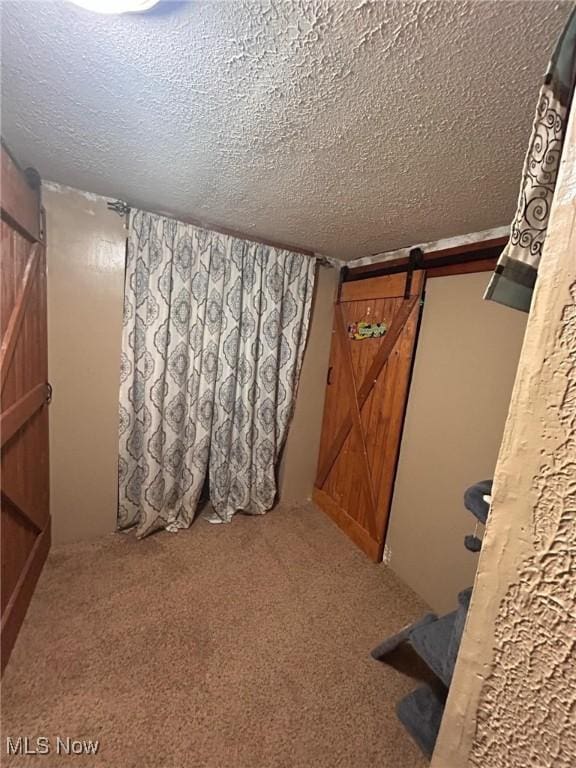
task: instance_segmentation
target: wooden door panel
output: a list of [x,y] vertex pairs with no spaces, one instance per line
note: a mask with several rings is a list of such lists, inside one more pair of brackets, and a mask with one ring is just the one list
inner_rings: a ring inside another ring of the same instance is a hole
[[[7,497],[18,510],[25,510],[25,515],[32,525],[41,530],[47,524],[49,513],[49,467],[47,450],[39,451],[39,445],[42,445],[47,431],[47,412],[45,408],[41,408],[33,415],[17,434],[17,439],[10,440],[4,447],[2,453],[2,487],[3,499]],[[34,473],[29,471],[34,465]]]
[[370,499],[361,465],[364,459],[362,447],[354,429],[347,438],[341,451],[331,469],[323,489],[339,507],[345,510],[354,508],[354,519],[363,529],[368,531],[371,535],[375,535],[373,522],[375,518],[373,510],[372,500]]
[[342,286],[340,298],[340,302],[359,301],[367,301],[382,298],[396,298],[404,294],[406,282],[404,274],[397,274],[388,276],[383,282],[381,278],[368,278],[364,280],[345,283]]
[[341,415],[340,411],[343,406],[342,399],[338,394],[344,392],[343,367],[341,364],[341,355],[340,346],[336,343],[335,330],[333,326],[330,356],[330,365],[328,371],[325,401],[325,414],[321,440],[327,443],[331,443],[335,437]]
[[[369,556],[376,560],[381,557],[392,493],[424,281],[423,272],[414,272],[406,295],[407,275],[392,275],[343,285],[339,301],[336,305],[330,361],[330,372],[326,395],[318,469],[313,498]],[[347,332],[348,325],[361,320],[372,322],[386,321],[388,330],[384,336],[356,341],[350,339]]]
[[0,420],[1,442],[1,559],[2,563],[1,608],[1,665],[4,670],[48,550],[50,541],[48,424],[49,387],[47,373],[47,335],[45,246],[42,231],[39,187],[31,187],[2,145],[1,154],[2,182],[0,206],[1,279],[0,284],[0,384],[2,397]]
[[27,560],[29,552],[32,548],[36,539],[36,532],[33,528],[23,524],[17,511],[6,497],[2,497],[1,538],[11,542],[11,546],[2,553],[1,609],[3,613],[13,593]]
[[26,238],[32,242],[41,240],[41,223],[39,190],[32,188],[25,176],[20,170],[3,144],[2,143],[0,158],[0,169],[2,180],[2,197],[1,201],[2,217],[10,222],[11,227],[24,234]]

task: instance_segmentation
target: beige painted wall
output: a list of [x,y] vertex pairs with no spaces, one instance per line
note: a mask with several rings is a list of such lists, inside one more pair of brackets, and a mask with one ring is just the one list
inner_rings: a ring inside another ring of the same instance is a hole
[[463,507],[463,493],[473,482],[493,477],[525,328],[526,316],[482,299],[489,277],[487,272],[429,279],[428,283],[403,436],[387,541],[391,568],[437,612],[446,612],[456,607],[457,592],[473,584],[478,556],[464,549],[463,536],[474,532],[475,518]]
[[334,301],[338,282],[338,270],[327,267],[318,267],[316,285],[309,336],[302,369],[298,396],[292,423],[284,451],[279,480],[280,498],[286,502],[298,502],[310,499],[315,478],[320,440],[327,372],[329,360]]
[[43,200],[47,217],[47,236],[49,377],[54,389],[53,401],[50,407],[50,454],[51,506],[54,543],[88,538],[115,530],[117,483],[117,421],[125,242],[123,219],[107,210],[105,198],[84,194],[72,189],[43,184]]
[[576,608],[576,257],[576,105],[574,101],[535,292],[496,471],[494,501],[481,556],[469,614],[432,766],[438,768],[572,768],[576,763]]
[[[49,376],[55,391],[50,413],[51,501],[54,542],[60,542],[93,538],[115,530],[117,498],[117,420],[125,245],[123,219],[106,209],[106,199],[57,185],[43,184],[43,200],[47,214],[48,254]],[[333,300],[338,274],[335,269],[320,267],[317,274],[317,286],[297,402],[280,472],[280,494],[282,501],[295,502],[310,498],[316,467],[329,348]]]

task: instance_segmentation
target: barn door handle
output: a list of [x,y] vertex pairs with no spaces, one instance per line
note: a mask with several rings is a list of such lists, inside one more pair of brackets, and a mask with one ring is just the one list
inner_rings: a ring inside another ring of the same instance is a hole
[[332,382],[331,378],[333,367],[334,366],[329,366],[327,376],[327,383],[328,387]]

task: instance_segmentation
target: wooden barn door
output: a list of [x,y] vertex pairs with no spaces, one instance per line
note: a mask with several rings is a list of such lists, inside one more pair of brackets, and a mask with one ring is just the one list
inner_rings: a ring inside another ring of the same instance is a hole
[[[425,275],[422,270],[409,275],[398,274],[344,283],[335,310],[331,353],[318,468],[313,499],[374,561],[381,559],[394,482]],[[372,324],[384,323],[387,329],[383,336],[351,339],[352,324],[361,322]]]
[[49,548],[50,540],[48,438],[48,410],[46,288],[45,249],[42,230],[39,185],[33,189],[2,146],[1,153],[1,198],[0,310],[1,448],[1,633],[2,671],[7,662]]

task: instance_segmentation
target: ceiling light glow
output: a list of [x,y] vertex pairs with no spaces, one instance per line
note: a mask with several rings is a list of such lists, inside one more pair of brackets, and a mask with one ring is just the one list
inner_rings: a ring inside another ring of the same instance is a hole
[[103,14],[120,14],[134,12],[143,12],[148,10],[158,3],[159,0],[71,0],[74,4],[91,11]]

